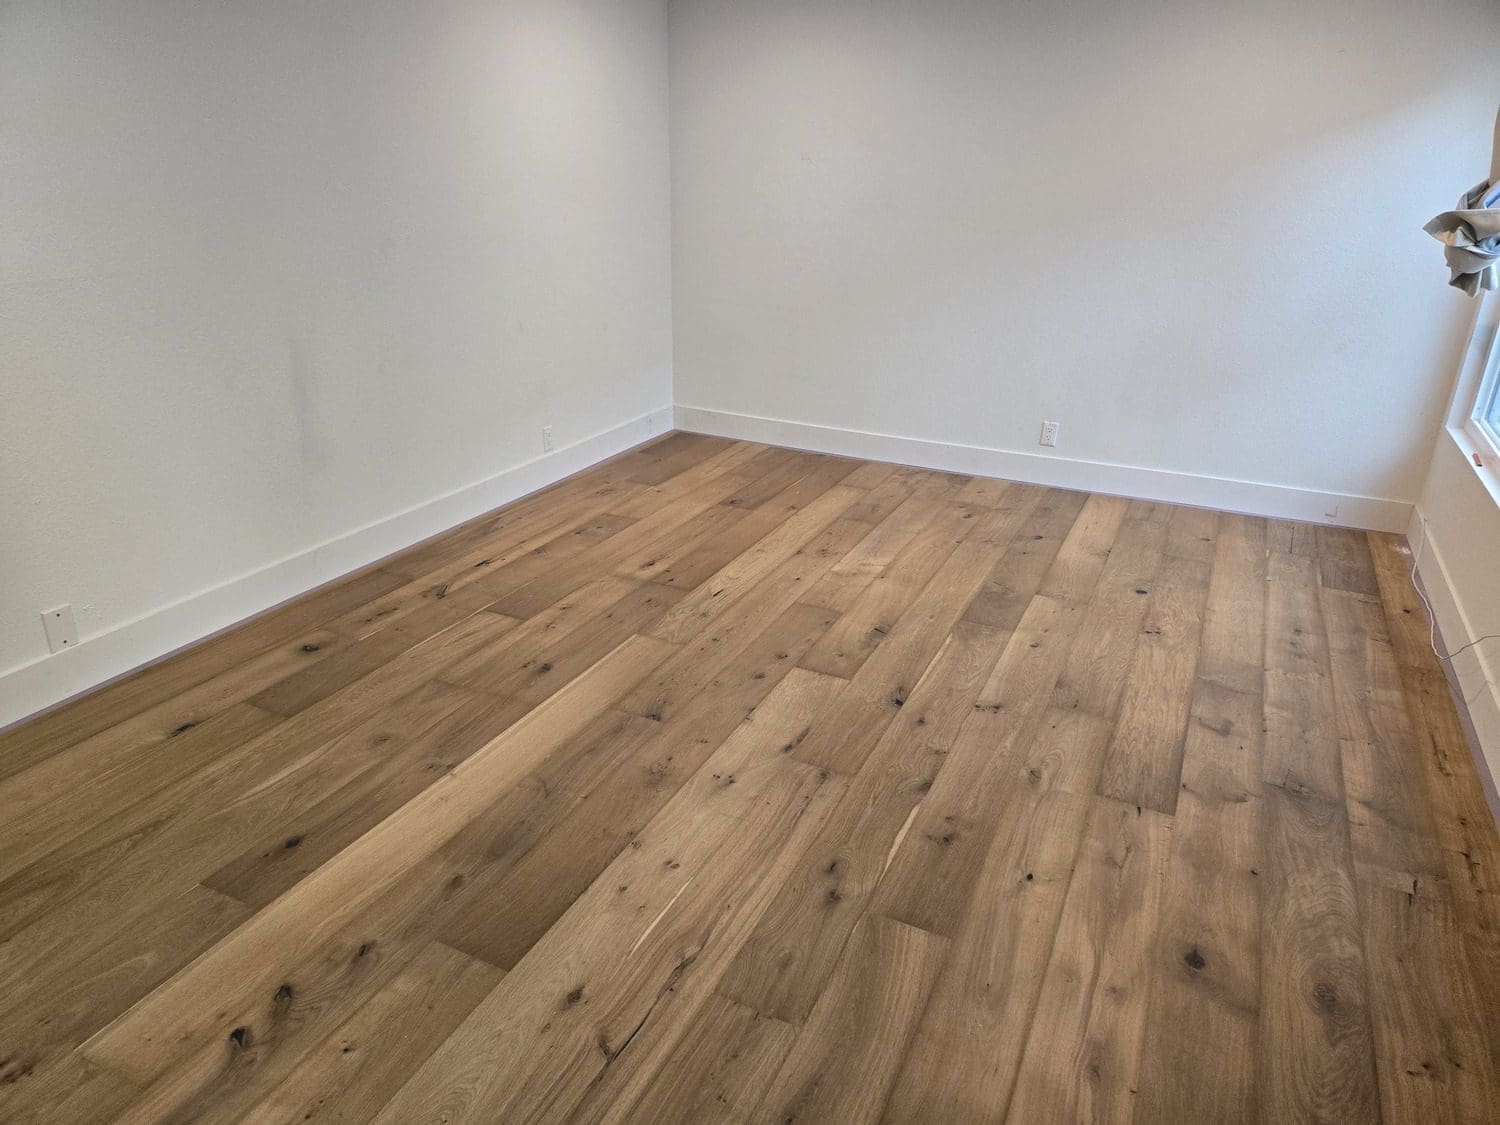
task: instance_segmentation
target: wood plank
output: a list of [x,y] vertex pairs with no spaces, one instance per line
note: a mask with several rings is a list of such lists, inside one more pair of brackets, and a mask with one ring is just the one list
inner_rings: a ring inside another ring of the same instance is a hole
[[1009,490],[1015,487],[1011,482],[993,478],[975,476],[963,486],[954,498],[961,504],[971,504],[987,507],[998,507],[1005,502]]
[[850,688],[792,753],[800,760],[852,776],[899,711],[982,582],[999,544],[1008,543],[1027,514],[1027,510],[997,511],[973,521],[977,525],[895,623],[886,639],[850,681]]
[[247,1116],[252,1120],[363,1122],[373,1116],[504,975],[500,970],[434,942],[332,1034],[319,1044],[266,1099],[255,1106]]
[[1149,598],[1122,706],[1103,768],[1098,792],[1126,803],[1171,814],[1176,806],[1191,687],[1195,674],[1203,614],[1209,592],[1209,566],[1173,555],[1164,562]]
[[1263,787],[1264,833],[1262,941],[1263,961],[1258,1043],[1262,1115],[1271,1120],[1338,1119],[1376,1121],[1379,1111],[1359,904],[1351,869],[1347,823],[1343,803],[1269,783]]
[[884,479],[872,485],[855,485],[852,479],[859,471],[848,479],[850,487],[860,487],[867,490],[862,498],[854,503],[846,512],[846,517],[872,525],[878,525],[915,494],[920,476],[912,471],[890,466],[891,471]]
[[[1461,975],[1485,1006],[1493,1006],[1500,991],[1500,876],[1500,835],[1478,776],[1479,749],[1471,745],[1458,718],[1454,697],[1431,645],[1431,623],[1410,579],[1411,552],[1398,536],[1372,534],[1369,538],[1393,650],[1400,665],[1407,703],[1432,801],[1430,812],[1440,841],[1452,911],[1463,931],[1457,947],[1465,955]],[[1500,1072],[1500,1023],[1487,1019],[1492,1072]]]
[[720,502],[735,491],[736,482],[743,482],[743,469],[767,453],[767,447],[747,442],[737,442],[705,459],[693,467],[658,485],[635,484],[631,489],[621,489],[608,506],[609,512],[635,519],[651,516],[668,505],[691,494],[709,482],[727,478],[728,489],[716,489]]
[[741,554],[761,539],[776,524],[776,516],[770,512],[738,512],[738,518],[720,533],[681,545],[672,550],[661,552],[661,559],[654,558],[650,580],[665,586],[685,590],[696,588],[731,559]]
[[140,1090],[126,1079],[92,1063],[77,1053],[68,1053],[41,1068],[24,1074],[25,1086],[10,1079],[20,1071],[0,1072],[0,1109],[6,1113],[6,1120],[30,1124],[55,1121],[98,1122],[114,1121],[129,1103],[139,1096]]
[[1494,935],[1500,932],[1500,834],[1478,778],[1474,753],[1457,716],[1449,683],[1440,672],[1407,672],[1408,698],[1418,720],[1430,786],[1443,795],[1433,814],[1442,848],[1448,884],[1454,889],[1455,901],[1469,925],[1476,929],[1493,945]]
[[996,628],[1013,629],[1021,619],[1031,599],[1039,590],[1087,502],[1083,495],[1057,490],[1029,489],[1014,497],[1017,506],[1027,507],[1027,517],[964,612],[964,620]]
[[802,666],[815,671],[850,679],[887,636],[910,602],[928,583],[965,538],[974,518],[974,511],[955,507],[939,510],[880,575],[875,578],[840,617],[835,626],[803,657]]
[[401,584],[401,577],[375,568],[356,573],[187,648],[27,722],[0,733],[0,779],[17,773],[84,739],[130,719],[146,709],[180,697],[191,689],[303,634],[315,631],[326,621]]
[[896,851],[876,893],[872,909],[931,932],[951,936],[961,924],[994,837],[1016,801],[1045,787],[1046,778],[1023,765],[1025,755],[1047,718],[1048,691],[1064,663],[1081,610],[1052,599],[1037,597],[1013,635],[958,735],[937,778]]
[[[147,1094],[158,1116],[236,1120],[272,1093],[322,1042],[412,963],[447,918],[485,884],[491,869],[504,870],[526,851],[557,810],[556,793],[539,792],[554,758],[572,750],[571,739],[530,775],[486,807],[396,883],[283,967],[277,993],[252,996],[243,1007],[227,1012],[221,1024],[241,1031],[227,1040],[210,1039],[154,1082]],[[591,740],[587,730],[578,739]]]
[[[690,1020],[697,1008],[680,1003],[690,981],[714,977],[765,904],[765,882],[777,875],[775,857],[797,849],[798,829],[842,789],[835,780],[784,755],[781,749],[843,683],[797,669],[730,739],[590,888],[384,1108],[378,1121],[403,1122],[441,1111],[482,1120],[525,1120],[565,1116],[629,1047],[634,1061],[637,1040],[653,1021]],[[725,889],[739,885],[742,894],[725,899]]]
[[1467,960],[1460,925],[1441,896],[1410,894],[1362,882],[1359,891],[1370,978],[1371,1007],[1380,1087],[1380,1109],[1386,1121],[1481,1121],[1494,1113],[1495,1063],[1491,1052],[1494,1030],[1485,1028],[1486,1006],[1465,972]]
[[1360,595],[1324,588],[1321,599],[1329,637],[1331,669],[1341,742],[1340,754],[1356,874],[1410,893],[1442,879],[1444,870],[1436,827],[1429,816],[1430,799],[1422,766],[1423,752],[1407,713],[1400,671],[1386,635],[1383,610],[1379,603]]
[[[316,801],[370,763],[387,716],[370,707],[374,698],[399,705],[431,675],[426,661],[405,653],[401,658],[255,739],[240,752],[154,791],[138,795],[135,803],[86,832],[78,833],[0,885],[0,904],[27,897],[41,887],[50,899],[50,911],[10,936],[0,950],[0,986],[31,978],[62,940],[98,942],[110,926],[120,926],[151,909],[154,897],[180,891],[239,852],[242,832],[253,836],[301,801]],[[459,653],[490,642],[510,629],[507,619],[477,614],[421,654],[441,661],[445,652]]]
[[525,584],[502,593],[493,603],[495,611],[526,620],[553,605],[605,571],[612,571],[627,560],[649,558],[675,536],[676,529],[685,521],[718,504],[735,490],[738,481],[726,471],[707,478],[684,495],[669,500],[582,556],[568,560],[561,565],[549,568]]
[[1181,506],[1173,509],[1169,519],[1165,549],[1168,556],[1203,563],[1210,563],[1215,559],[1220,516],[1217,512],[1201,508]]
[[552,529],[520,544],[505,554],[488,551],[457,574],[444,575],[440,584],[432,587],[432,596],[451,597],[473,586],[476,600],[496,599],[519,589],[539,577],[544,576],[599,549],[599,545],[634,526],[635,520],[613,513],[595,511],[574,527],[571,520],[559,524],[560,532],[552,535]]
[[[803,589],[815,583],[866,529],[864,525],[841,518],[829,525],[808,544],[790,556],[734,604],[705,622],[705,627],[622,701],[621,708],[660,721],[670,719],[763,634],[766,623],[787,612]],[[824,632],[837,618],[837,614],[812,605],[802,617],[825,621]]]
[[[657,723],[628,716],[642,725],[633,750],[603,775],[566,820],[549,833],[511,869],[492,872],[492,884],[471,895],[471,906],[458,914],[439,932],[452,945],[505,968],[513,967],[621,851],[632,843],[650,820],[705,762],[711,752],[793,669],[796,657],[825,632],[830,621],[825,611],[799,605],[791,607],[746,648],[728,675],[746,688],[733,706],[727,694],[700,695],[671,718]],[[502,913],[492,908],[496,900],[508,904]]]
[[503,676],[511,674],[531,661],[537,649],[544,645],[556,645],[637,590],[641,584],[614,575],[602,575],[588,582],[544,611],[517,625],[502,645],[487,645],[452,656],[433,667],[434,677],[455,686],[482,686],[497,676],[495,665],[504,664]]
[[1298,555],[1274,553],[1269,557],[1265,655],[1264,701],[1267,729],[1263,768],[1265,780],[1294,791],[1311,793],[1325,800],[1342,803],[1344,799],[1336,710],[1326,634],[1320,603],[1315,561]]
[[1345,591],[1379,597],[1379,586],[1365,533],[1354,529],[1320,526],[1316,528],[1315,540],[1322,586],[1327,589]]
[[632,1121],[686,1122],[717,1121],[748,1121],[793,1046],[797,1031],[790,1025],[717,995],[709,996],[682,1038],[682,1046],[647,1083],[639,1101],[591,1099],[574,1119],[604,1125]]
[[[1155,1065],[1142,1068],[1138,1081],[1137,1116],[1145,1121],[1256,1121],[1258,1096],[1256,1048],[1261,984],[1260,910],[1261,894],[1261,699],[1200,678],[1194,686],[1192,711],[1155,944],[1150,958],[1151,994],[1146,1034]],[[1257,627],[1243,639],[1260,645]]]
[[1437,666],[1432,644],[1431,622],[1412,579],[1414,560],[1409,546],[1403,537],[1391,534],[1368,533],[1367,539],[1379,585],[1381,602],[1386,616],[1387,634],[1401,669],[1422,670]]
[[718,986],[723,994],[761,1012],[799,1025],[806,1019],[831,976],[854,925],[865,909],[924,796],[928,793],[962,725],[994,667],[1009,635],[961,621],[822,827],[800,863],[793,869]]
[[1379,1113],[1363,950],[1343,787],[1338,724],[1315,559],[1273,552],[1269,557],[1264,684],[1263,838],[1262,983],[1257,1049],[1261,1062],[1262,1113],[1275,1117],[1350,1115],[1371,1120]]
[[633,525],[633,520],[598,511],[604,501],[586,497],[583,501],[539,511],[524,535],[517,537],[518,528],[512,528],[506,543],[482,542],[475,550],[411,581],[379,599],[329,623],[329,628],[354,639],[364,639],[416,615],[425,614],[433,602],[455,600],[479,609],[550,570],[593,549],[600,542]]
[[[670,534],[643,546],[639,551],[622,559],[617,568],[619,572],[645,577],[648,562],[653,570],[672,571],[666,584],[688,589],[697,584],[683,580],[689,573],[699,573],[705,578],[727,562],[753,547],[790,517],[821,497],[848,472],[848,467],[835,461],[812,465],[802,464],[796,473],[789,475],[788,483],[751,511],[738,512],[733,502],[746,492],[743,488],[681,525]],[[700,521],[733,519],[737,516],[741,525],[759,533],[724,536],[701,540],[695,535]],[[746,475],[747,471],[729,474],[720,484],[733,483]],[[726,543],[741,542],[740,551],[730,551]],[[668,557],[679,545],[683,559]],[[706,570],[701,570],[710,556],[718,561]],[[661,579],[663,575],[649,575]]]
[[[815,454],[771,448],[736,472],[745,481],[743,487],[722,502],[725,507],[749,510],[773,504],[777,496],[810,475],[826,475],[841,463]],[[847,473],[839,473],[837,479],[843,478]]]
[[[204,879],[204,883],[255,907],[266,906],[322,865],[504,731],[512,722],[508,704],[434,683],[431,688],[441,715],[435,723],[426,701],[414,700],[373,736],[382,740],[382,759],[312,805],[295,807],[290,816],[267,828],[256,842]],[[590,728],[545,761],[519,788],[539,788],[549,806],[565,805],[569,796],[585,792],[599,765],[627,752],[645,732],[623,717],[607,712]],[[518,812],[513,838],[520,836],[529,818]],[[403,734],[399,728],[415,715],[412,731]]]
[[1139,1074],[1137,1114],[1142,1120],[1254,1121],[1258,1102],[1256,1047],[1261,973],[1260,908],[1263,647],[1265,642],[1266,556],[1264,522],[1250,518],[1225,516],[1220,521],[1191,708],[1158,931],[1150,967],[1151,995],[1146,1035],[1156,1064]]
[[861,494],[856,490],[834,485],[785,521],[753,546],[732,560],[688,594],[651,632],[654,637],[674,644],[689,641],[713,619],[726,612],[778,567],[829,527]]
[[[453,669],[443,671],[444,683],[460,682],[469,689],[513,701],[516,719],[594,664],[634,634],[647,632],[684,597],[683,593],[643,581],[589,618],[575,617],[571,628],[562,636],[551,636],[544,643],[527,645],[523,650],[509,645],[505,656],[495,655],[470,672]],[[483,659],[483,652],[465,663],[466,670]]]
[[141,1082],[156,1076],[183,1054],[183,1045],[208,1032],[219,1012],[233,1000],[268,987],[279,975],[281,965],[395,880],[564,740],[576,734],[592,716],[615,700],[669,651],[662,642],[639,636],[626,642],[600,663],[335,857],[91,1040],[84,1048],[89,1057]]
[[1126,516],[1089,603],[1089,613],[1053,693],[1053,704],[1064,709],[1079,709],[1112,723],[1117,717],[1126,686],[1141,625],[1148,608],[1148,600],[1164,557],[1166,528],[1162,520]]
[[[130,791],[136,789],[129,779],[132,771],[155,768],[157,758],[183,756],[185,761],[192,761],[195,753],[182,743],[205,743],[209,749],[233,749],[234,743],[222,737],[225,731],[206,739],[201,733],[188,740],[188,734],[246,700],[258,690],[304,667],[310,667],[340,652],[344,643],[333,633],[319,630],[264,652],[186,692],[148,708],[129,719],[48,757],[43,763],[0,781],[0,803],[7,811],[7,825],[20,824],[25,815],[52,807],[62,794],[76,793],[85,786]],[[240,709],[242,719],[250,713]]]
[[890,1122],[953,1122],[1002,1120],[1023,1052],[1091,798],[1052,789],[1010,803],[1006,823],[995,836],[979,880],[980,887],[950,944],[947,960],[937,980],[890,1095],[885,1116]]
[[884,484],[900,473],[901,467],[890,463],[865,461],[859,464],[846,480],[850,486],[865,489],[874,489]]
[[867,588],[880,577],[917,535],[933,521],[942,509],[919,497],[912,497],[895,509],[833,566],[828,573],[802,595],[802,601],[845,613]]
[[[699,513],[681,525],[671,539],[654,545],[618,563],[614,571],[621,576],[641,581],[655,580],[674,566],[730,536],[746,522],[747,514],[734,508],[718,505]],[[753,526],[752,531],[763,533],[763,528]],[[662,583],[672,585],[670,579]]]
[[[1051,562],[1045,569],[1043,580],[1033,591],[1048,597],[1081,603],[1090,600],[1119,533],[1128,509],[1128,502],[1119,498],[1093,495],[1087,497]],[[1038,565],[1046,556],[1046,551],[1037,547],[1038,541],[1033,540],[1025,548],[1027,561]],[[1009,584],[1017,596],[1023,596],[1028,583],[1016,582],[1013,576]],[[1072,509],[1070,503],[1062,507],[1063,513]]]
[[627,472],[628,479],[647,484],[660,484],[699,464],[709,456],[727,449],[731,443],[728,439],[678,431],[650,448],[637,464]]
[[[18,927],[13,878],[45,857],[88,835],[87,829],[109,821],[139,799],[139,794],[154,792],[208,768],[243,745],[249,745],[282,723],[281,717],[242,702],[155,745],[160,752],[134,753],[135,748],[113,768],[99,768],[74,779],[70,786],[49,796],[41,785],[30,791],[36,797],[28,811],[20,798],[9,807],[5,823],[0,826],[0,936],[8,936]],[[71,750],[52,758],[60,763],[72,754]],[[16,780],[42,780],[21,774]]]
[[107,944],[63,952],[52,970],[8,992],[0,1002],[0,1100],[0,1120],[21,1120],[23,1105],[44,1106],[58,1091],[47,1090],[73,1049],[249,916],[249,909],[227,897],[197,885],[160,903],[158,909],[112,933]]
[[1265,521],[1251,517],[1223,515],[1215,543],[1208,601],[1204,615],[1196,676],[1233,691],[1260,696],[1263,685],[1263,671],[1267,561]]
[[[728,563],[752,548],[791,515],[822,495],[847,469],[843,466],[812,471],[803,466],[790,483],[752,511],[740,511],[740,518],[726,532],[653,553],[654,571],[650,580],[682,590],[690,590],[700,585]],[[729,505],[743,490],[722,503]],[[670,541],[656,546],[670,546]]]
[[1316,559],[1318,555],[1316,535],[1319,529],[1316,525],[1294,521],[1275,519],[1267,519],[1267,547],[1273,553],[1290,553],[1300,557]]
[[1149,984],[1138,970],[1152,944],[1164,879],[1170,824],[1167,816],[1095,799],[1084,828],[1084,836],[1037,1003],[1037,1013],[1020,1067],[1007,1116],[1014,1121],[1075,1120],[1117,1121],[1130,1119],[1140,1077]]
[[756,1112],[759,1118],[784,1122],[871,1122],[877,1120],[896,1072],[946,954],[947,940],[889,919],[871,915],[857,925],[839,966]]

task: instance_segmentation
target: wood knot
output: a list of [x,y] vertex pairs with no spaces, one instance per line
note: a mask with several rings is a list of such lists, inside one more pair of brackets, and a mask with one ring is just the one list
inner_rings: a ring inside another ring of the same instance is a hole
[[1339,999],[1336,988],[1329,982],[1318,982],[1313,989],[1313,996],[1318,1006],[1326,1011],[1337,1007]]

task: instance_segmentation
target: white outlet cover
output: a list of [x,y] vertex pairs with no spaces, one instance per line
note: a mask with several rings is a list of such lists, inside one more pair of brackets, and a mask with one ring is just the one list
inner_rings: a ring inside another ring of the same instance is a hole
[[542,446],[544,452],[552,451],[554,447],[553,427],[549,426],[542,427]]
[[1060,429],[1060,423],[1045,420],[1042,424],[1039,445],[1050,447],[1056,446]]
[[56,653],[68,648],[77,647],[79,638],[71,604],[44,611],[41,615],[50,651]]

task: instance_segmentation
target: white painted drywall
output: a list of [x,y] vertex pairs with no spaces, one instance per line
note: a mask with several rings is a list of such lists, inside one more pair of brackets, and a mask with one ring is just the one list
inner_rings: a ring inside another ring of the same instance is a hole
[[[109,650],[108,660],[62,677],[26,679],[0,722],[232,621],[470,514],[450,502],[429,519],[390,519],[492,477],[536,486],[580,466],[569,445],[596,459],[665,425],[671,394],[666,8],[662,0],[291,0],[100,3],[13,0],[0,8],[0,676],[47,658],[39,610],[72,602],[85,644],[36,668]],[[537,467],[543,424],[554,425],[558,460]],[[499,486],[460,494],[481,507],[509,498]],[[163,614],[186,598],[195,611]]]
[[1409,536],[1447,649],[1456,653],[1477,638],[1492,637],[1452,658],[1452,667],[1464,697],[1492,777],[1500,781],[1500,640],[1492,639],[1500,634],[1500,505],[1481,483],[1452,436],[1445,432],[1439,439],[1432,466]]
[[[1439,248],[1419,228],[1485,173],[1500,51],[1500,9],[1490,0],[1268,0],[1262,3],[1086,0],[777,0],[681,0],[671,6],[675,400],[730,430],[737,415],[991,449],[1304,489],[1337,506],[1344,493],[1411,503],[1418,495],[1467,324],[1465,303],[1445,288]],[[1055,452],[1036,446],[1044,418],[1063,426]]]
[[[1472,310],[1473,330],[1458,372],[1457,389],[1447,426],[1435,443],[1431,464],[1408,537],[1446,649],[1453,654],[1450,661],[1493,778],[1500,779],[1500,484],[1495,483],[1494,465],[1480,471],[1471,461],[1477,449],[1463,430],[1484,374],[1491,364],[1500,334],[1500,299],[1485,294]],[[1497,124],[1496,172],[1500,174],[1500,128]]]

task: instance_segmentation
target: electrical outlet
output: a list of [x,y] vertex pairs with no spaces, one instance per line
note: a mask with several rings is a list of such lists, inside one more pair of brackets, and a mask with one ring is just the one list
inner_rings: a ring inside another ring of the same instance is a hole
[[1061,424],[1051,421],[1044,421],[1041,428],[1039,444],[1046,447],[1056,447]]
[[544,452],[551,452],[554,448],[554,444],[553,429],[551,425],[542,427],[542,448]]
[[77,646],[79,639],[71,605],[65,605],[51,610],[44,611],[41,615],[50,651],[54,653]]

